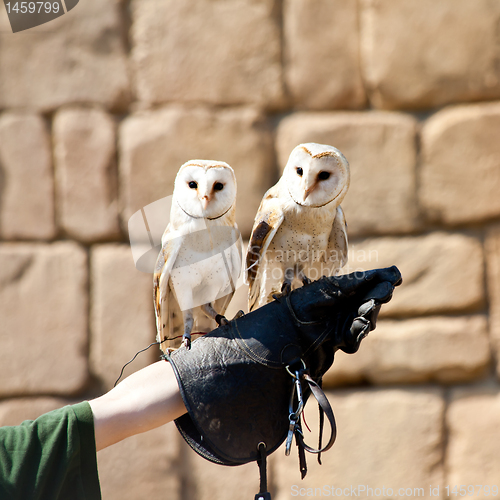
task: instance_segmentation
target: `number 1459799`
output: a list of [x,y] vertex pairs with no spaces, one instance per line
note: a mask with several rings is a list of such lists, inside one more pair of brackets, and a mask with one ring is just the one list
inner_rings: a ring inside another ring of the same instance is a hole
[[497,496],[499,492],[498,485],[459,485],[451,486],[447,485],[449,486],[445,486],[446,493],[448,497],[455,496]]
[[59,2],[44,2],[41,1],[37,2],[17,2],[13,3],[9,2],[5,4],[9,15],[12,12],[24,14],[30,13],[30,14],[43,12],[47,14],[52,13],[58,13],[60,9],[60,5]]

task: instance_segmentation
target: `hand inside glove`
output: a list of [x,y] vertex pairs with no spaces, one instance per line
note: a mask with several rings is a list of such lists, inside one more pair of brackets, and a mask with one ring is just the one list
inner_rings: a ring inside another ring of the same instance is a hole
[[392,297],[394,288],[402,283],[401,275],[396,266],[388,268],[365,271],[358,271],[346,275],[323,278],[293,291],[286,299],[293,318],[298,325],[312,325],[324,322],[337,322],[337,347],[348,353],[356,352],[362,339],[371,331],[375,329],[378,315],[381,305],[388,302]]

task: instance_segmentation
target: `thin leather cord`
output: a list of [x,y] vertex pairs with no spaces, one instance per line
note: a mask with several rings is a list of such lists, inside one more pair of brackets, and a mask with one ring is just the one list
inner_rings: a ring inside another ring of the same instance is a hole
[[289,295],[286,295],[286,303],[292,317],[295,322],[299,325],[314,325],[322,323],[322,321],[307,321],[309,322],[302,321],[298,318],[295,312],[292,307],[290,299],[291,294],[287,294]]

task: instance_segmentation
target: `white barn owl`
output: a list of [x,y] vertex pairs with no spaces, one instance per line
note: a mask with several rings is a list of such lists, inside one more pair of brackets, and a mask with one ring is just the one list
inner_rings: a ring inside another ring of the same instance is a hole
[[154,302],[158,341],[164,351],[168,348],[178,347],[181,341],[167,340],[182,337],[184,346],[190,348],[192,332],[207,332],[226,322],[223,315],[233,294],[242,267],[241,238],[235,222],[236,181],[233,169],[224,162],[201,160],[191,160],[183,165],[176,176],[169,223],[162,237],[162,247],[156,263],[154,275]]
[[248,306],[250,311],[272,300],[272,295],[279,292],[287,293],[293,288],[312,279],[334,275],[347,261],[348,244],[345,218],[340,205],[349,187],[350,173],[348,162],[339,150],[331,146],[312,143],[306,143],[298,146],[292,151],[282,176],[276,185],[269,189],[264,196],[255,219],[246,259],[246,281],[249,286]]

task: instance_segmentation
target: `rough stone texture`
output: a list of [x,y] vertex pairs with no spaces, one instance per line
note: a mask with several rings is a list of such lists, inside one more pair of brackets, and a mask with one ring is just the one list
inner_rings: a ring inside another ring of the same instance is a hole
[[33,244],[1,244],[0,249],[0,344],[0,395],[5,396],[31,394],[70,394],[82,390],[87,380],[87,282],[86,253],[73,242],[59,242],[51,245]]
[[0,403],[0,426],[12,426],[21,424],[24,420],[34,420],[41,415],[62,407],[68,404],[73,404],[73,401],[69,401],[64,399],[48,397],[41,397],[37,398],[18,398],[10,400],[5,400]]
[[[140,272],[134,266],[131,251],[128,245],[110,244],[106,245],[94,246],[91,253],[91,284],[92,288],[91,317],[91,336],[90,359],[92,372],[102,380],[105,389],[110,389],[118,377],[122,367],[140,350],[146,347],[155,340],[155,332],[153,306],[153,284],[152,275]],[[149,351],[140,355],[125,371],[125,377],[158,359],[160,352],[158,348],[152,347]]]
[[[242,282],[236,284],[236,290],[226,311],[225,316],[229,319],[233,318],[236,313],[241,309],[244,313],[248,313],[248,286]],[[246,256],[245,252],[243,255]]]
[[29,107],[45,111],[51,110],[63,104],[92,102],[114,109],[123,109],[130,99],[127,63],[121,23],[121,1],[117,0],[103,3],[99,0],[88,0],[79,3],[76,9],[44,25],[13,35],[6,17],[2,14],[0,22],[0,107]]
[[[190,480],[184,492],[184,498],[200,500],[247,500],[253,498],[259,490],[259,469],[255,462],[235,467],[225,467],[209,462],[194,452],[188,445],[182,442],[182,455],[185,459],[184,466],[188,472]],[[268,466],[268,485],[273,482],[272,468]]]
[[46,125],[43,119],[37,115],[26,113],[8,113],[0,115],[0,233],[2,237],[11,239],[22,238],[49,239],[55,236],[52,164],[50,146],[50,139]]
[[399,238],[388,237],[351,242],[348,263],[343,269],[343,273],[395,265],[400,269],[404,283],[395,291],[393,300],[382,308],[381,315],[396,316],[414,316],[447,313],[457,313],[462,314],[483,309],[485,301],[483,282],[484,278],[482,245],[477,238],[457,233],[434,232],[424,236]]
[[[378,498],[396,498],[398,488],[424,488],[427,495],[429,484],[442,484],[443,473],[440,461],[442,457],[441,440],[443,436],[442,424],[444,405],[440,392],[421,388],[415,389],[368,390],[339,392],[328,392],[327,395],[335,413],[338,433],[336,441],[332,449],[322,455],[323,465],[319,465],[313,455],[308,455],[308,476],[301,482],[296,451],[286,458],[281,447],[272,457],[275,464],[278,489],[276,500],[288,500],[293,492],[293,484],[298,488],[306,488],[306,498],[308,488],[324,487],[348,488],[349,495],[336,494],[342,498],[354,496],[350,491],[351,484],[355,489],[360,485],[372,488],[393,488],[393,496],[379,493]],[[308,423],[311,428],[317,429],[317,405],[309,404]],[[307,441],[314,445],[316,439],[305,429]],[[367,498],[366,491],[358,495]]]
[[240,0],[230,1],[192,0],[180,2],[173,0],[159,2],[155,0],[134,0],[132,4],[132,30],[133,46],[132,59],[134,63],[138,98],[150,104],[177,101],[205,102],[215,104],[235,104],[250,103],[269,108],[280,107],[283,103],[280,35],[278,4],[277,0]]
[[496,226],[488,232],[486,240],[486,250],[487,276],[489,297],[490,313],[490,327],[492,348],[493,348],[497,365],[497,374],[500,378],[500,226]]
[[471,380],[485,375],[491,358],[486,318],[482,316],[469,316],[467,317],[434,317],[397,321],[383,320],[379,321],[377,327],[362,344],[357,354],[349,355],[339,351],[336,355],[334,365],[324,377],[325,387],[346,383],[357,383],[363,381],[382,384],[391,383],[409,383],[433,381],[447,384]]
[[497,26],[500,16],[500,3],[488,0],[473,2],[466,0],[422,0],[418,2],[411,0],[361,0],[361,53],[362,67],[372,104],[384,108],[430,108],[453,102],[484,99],[494,99],[500,97],[500,33]]
[[357,385],[367,382],[367,374],[371,367],[375,365],[375,360],[373,344],[375,343],[374,337],[380,335],[380,331],[383,330],[384,320],[378,319],[376,331],[370,333],[368,337],[364,339],[358,351],[353,354],[347,354],[341,351],[335,353],[334,363],[331,368],[327,371],[323,378],[323,386],[330,389],[342,386]]
[[87,242],[119,236],[117,188],[117,176],[115,160],[115,125],[113,119],[103,111],[96,109],[85,109],[66,109],[58,112],[54,120],[55,160],[58,202],[58,216],[61,227],[70,236]]
[[156,429],[129,438],[99,452],[97,456],[100,482],[103,499],[115,500],[136,500],[141,498],[156,499],[166,498],[174,500],[181,500],[181,482],[180,467],[178,455],[180,438],[173,422]]
[[170,107],[155,111],[136,114],[126,119],[120,130],[120,180],[124,222],[136,211],[157,200],[172,194],[174,180],[180,166],[190,159],[199,158],[225,161],[231,165],[235,171],[238,184],[236,219],[243,236],[249,236],[257,210],[264,192],[275,180],[274,158],[270,132],[258,113],[249,109],[234,109],[213,111],[203,108],[185,109],[178,107]]
[[351,181],[349,190],[342,204],[348,224],[348,232],[350,236],[364,234],[390,232],[404,232],[413,230],[418,227],[416,197],[416,121],[411,117],[397,113],[380,112],[360,113],[297,113],[283,119],[279,126],[277,136],[277,147],[279,163],[283,170],[293,148],[302,142],[313,142],[329,144],[341,150],[349,162],[351,170]]
[[[500,418],[500,395],[497,387],[492,387],[481,392],[463,391],[454,391],[453,395],[446,417],[446,424],[449,431],[448,444],[446,455],[447,485],[496,485],[499,489],[498,478],[498,471],[500,467],[500,457],[498,453],[498,444],[500,437],[498,422]],[[492,498],[492,492],[487,496],[484,489],[479,492],[479,488],[476,488],[474,498]]]
[[361,77],[359,55],[358,5],[356,0],[285,0],[284,5],[284,38],[286,81],[296,107],[312,109],[359,108],[365,104],[366,97]]
[[419,197],[421,203],[429,218],[448,224],[469,223],[500,216],[500,197],[497,192],[500,181],[500,146],[498,139],[500,132],[500,103],[454,107],[438,112],[425,123],[422,132],[423,163],[421,168]]

